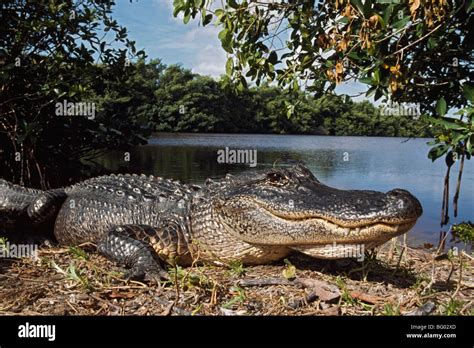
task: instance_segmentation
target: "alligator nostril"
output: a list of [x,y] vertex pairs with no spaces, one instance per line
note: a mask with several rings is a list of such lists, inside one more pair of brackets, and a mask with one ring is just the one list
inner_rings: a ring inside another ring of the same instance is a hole
[[401,189],[394,189],[388,192],[387,191],[387,195],[394,196],[396,197],[409,195],[409,192],[405,190]]
[[297,189],[300,193],[304,193],[307,194],[311,193],[311,190],[308,188],[303,186],[299,186]]
[[413,196],[411,194],[411,193],[406,190],[399,189],[395,189],[391,191],[389,191],[387,192],[387,196],[393,197],[395,198],[402,199]]
[[393,189],[385,194],[392,199],[390,199],[390,204],[397,207],[400,210],[402,210],[414,215],[419,216],[422,214],[422,208],[420,203],[409,191],[401,189]]

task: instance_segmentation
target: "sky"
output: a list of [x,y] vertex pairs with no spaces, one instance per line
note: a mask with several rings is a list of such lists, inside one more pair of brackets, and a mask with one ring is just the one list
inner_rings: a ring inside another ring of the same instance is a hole
[[[227,54],[222,48],[218,36],[219,29],[212,24],[203,27],[198,25],[198,20],[191,20],[186,26],[181,19],[173,17],[173,0],[128,0],[118,0],[113,10],[113,16],[119,24],[127,28],[130,39],[136,41],[136,50],[145,49],[149,59],[154,58],[160,58],[164,64],[180,64],[196,73],[217,77],[225,73],[225,65],[227,58]],[[347,83],[337,86],[336,93],[354,95],[366,90],[366,86],[359,83]],[[360,100],[365,98],[360,96],[354,100]]]

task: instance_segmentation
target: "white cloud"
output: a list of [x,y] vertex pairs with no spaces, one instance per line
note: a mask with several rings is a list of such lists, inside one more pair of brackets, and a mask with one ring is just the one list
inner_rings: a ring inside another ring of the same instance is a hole
[[189,23],[190,30],[180,37],[174,37],[160,43],[160,49],[171,49],[182,50],[185,54],[189,56],[187,67],[191,68],[193,72],[214,77],[218,77],[225,72],[225,65],[227,58],[226,53],[222,47],[218,37],[218,33],[220,29],[214,26],[200,27],[193,27],[193,24]]
[[168,32],[161,35],[157,35],[154,44],[155,50],[160,57],[160,52],[168,56],[175,56],[174,62],[182,62],[184,67],[192,69],[193,72],[214,77],[218,77],[225,73],[226,53],[221,46],[218,34],[221,29],[212,24],[202,27],[199,23],[199,14],[195,19],[191,19],[187,24],[183,24],[183,17],[181,12],[177,17],[172,16],[173,8],[173,0],[153,0],[153,5],[159,7],[159,10],[166,13],[166,18],[167,24],[160,23],[161,26],[166,28]]
[[192,71],[203,75],[209,75],[213,77],[218,77],[225,73],[225,64],[227,59],[225,51],[221,47],[217,47],[213,45],[206,45],[198,54],[196,64],[192,67]]

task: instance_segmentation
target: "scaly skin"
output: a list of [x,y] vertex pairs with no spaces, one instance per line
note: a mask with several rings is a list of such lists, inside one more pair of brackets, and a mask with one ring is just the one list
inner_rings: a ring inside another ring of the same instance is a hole
[[380,245],[392,238],[409,231],[423,211],[418,200],[405,190],[397,189],[385,193],[361,190],[340,190],[323,185],[302,164],[286,169],[276,168],[256,173],[248,173],[215,181],[209,179],[204,187],[184,185],[178,182],[150,176],[114,175],[93,178],[67,188],[43,192],[24,188],[0,181],[0,222],[12,227],[16,218],[29,219],[38,225],[55,218],[54,234],[61,245],[73,245],[85,242],[97,243],[99,251],[109,258],[130,267],[130,277],[162,275],[158,260],[187,265],[194,261],[222,263],[239,260],[246,264],[262,264],[283,258],[293,251],[299,251],[318,258],[341,258],[334,251],[352,250],[354,245],[362,245],[367,249]]

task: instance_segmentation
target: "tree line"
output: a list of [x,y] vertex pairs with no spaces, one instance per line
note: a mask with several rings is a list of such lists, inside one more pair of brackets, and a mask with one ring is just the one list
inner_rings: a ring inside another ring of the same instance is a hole
[[[327,94],[317,97],[302,91],[290,94],[279,87],[266,84],[236,91],[226,76],[216,79],[194,73],[178,65],[163,66],[158,59],[147,64],[142,61],[137,63],[135,73],[140,73],[147,68],[154,73],[147,76],[157,81],[152,98],[143,107],[148,110],[148,117],[154,131],[171,132],[211,132],[234,133],[309,134],[347,136],[388,136],[411,137],[432,137],[432,131],[427,123],[415,117],[400,115],[384,115],[379,108],[367,101],[355,102],[343,96],[332,94]],[[290,117],[288,112],[289,105],[295,105]]]

